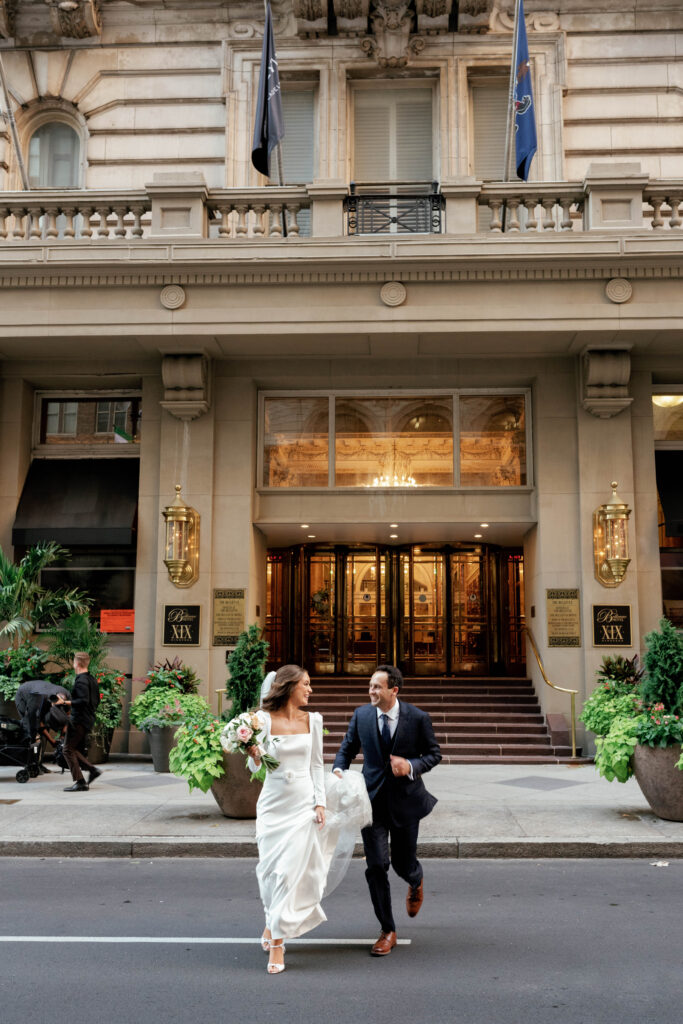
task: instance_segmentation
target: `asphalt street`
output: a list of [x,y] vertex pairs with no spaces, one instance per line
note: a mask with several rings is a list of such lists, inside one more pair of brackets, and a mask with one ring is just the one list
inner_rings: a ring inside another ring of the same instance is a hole
[[252,860],[227,859],[93,860],[29,859],[1,863],[3,896],[0,923],[0,1021],[4,1024],[205,1024],[241,1022],[252,1024],[390,1024],[637,1024],[680,1024],[680,985],[683,942],[683,916],[680,912],[683,861],[603,860],[446,860],[425,862],[425,905],[414,921],[404,914],[404,884],[393,878],[399,939],[411,940],[380,961],[367,953],[378,932],[365,887],[362,861],[353,861],[347,878],[326,903],[327,923],[305,937],[313,942],[289,944],[284,975],[268,977],[265,957],[255,940],[263,927]]

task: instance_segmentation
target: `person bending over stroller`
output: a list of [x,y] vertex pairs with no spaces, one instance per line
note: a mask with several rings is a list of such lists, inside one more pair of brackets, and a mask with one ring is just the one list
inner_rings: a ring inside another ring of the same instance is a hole
[[[69,765],[74,784],[65,788],[65,792],[78,792],[87,791],[89,787],[102,773],[86,759],[85,751],[88,735],[94,726],[95,715],[100,699],[98,683],[88,671],[90,660],[89,654],[83,652],[78,652],[74,655],[73,666],[76,676],[70,699],[58,697],[54,704],[70,706],[70,716],[63,753]],[[82,767],[88,771],[88,782],[83,778]]]

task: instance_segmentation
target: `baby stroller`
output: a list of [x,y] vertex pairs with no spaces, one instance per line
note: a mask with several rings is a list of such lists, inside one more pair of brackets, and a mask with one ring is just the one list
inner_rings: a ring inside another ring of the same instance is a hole
[[30,777],[35,777],[39,774],[49,773],[42,763],[47,743],[55,749],[55,760],[64,772],[64,765],[56,756],[61,744],[52,737],[51,730],[61,736],[68,719],[64,711],[52,703],[57,696],[68,697],[68,692],[63,686],[44,680],[28,680],[20,685],[15,696],[15,703],[20,717],[20,723],[24,742],[31,743],[35,742],[38,748],[37,765],[26,766]]
[[22,783],[38,776],[40,772],[40,744],[27,738],[24,729],[20,721],[2,716],[0,720],[0,766],[17,766],[16,781]]

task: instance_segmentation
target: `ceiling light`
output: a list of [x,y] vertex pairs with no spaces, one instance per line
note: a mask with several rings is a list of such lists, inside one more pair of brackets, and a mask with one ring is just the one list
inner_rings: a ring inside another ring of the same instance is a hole
[[480,526],[480,528],[488,528],[490,524],[486,523],[481,523]]
[[300,524],[301,526],[301,528],[308,529],[310,524]]
[[396,534],[390,534],[390,539],[397,539],[398,537],[398,535]]
[[474,535],[474,539],[481,539],[483,535],[479,533],[478,533]]
[[309,539],[315,539],[316,535],[312,534],[309,534],[307,535]]
[[398,528],[398,524],[396,523],[391,523],[390,526],[390,528],[394,529]]

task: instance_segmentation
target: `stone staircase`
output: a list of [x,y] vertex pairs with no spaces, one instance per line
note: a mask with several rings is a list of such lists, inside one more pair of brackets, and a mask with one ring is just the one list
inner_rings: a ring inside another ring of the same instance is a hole
[[[571,758],[571,746],[554,746],[531,680],[526,678],[475,677],[469,678],[406,678],[400,697],[430,713],[443,755],[443,763],[517,763],[536,764],[565,762]],[[318,677],[311,680],[313,692],[309,708],[323,713],[326,728],[329,732],[324,741],[325,761],[333,760],[355,707],[368,701],[368,680],[363,677],[328,678]]]

